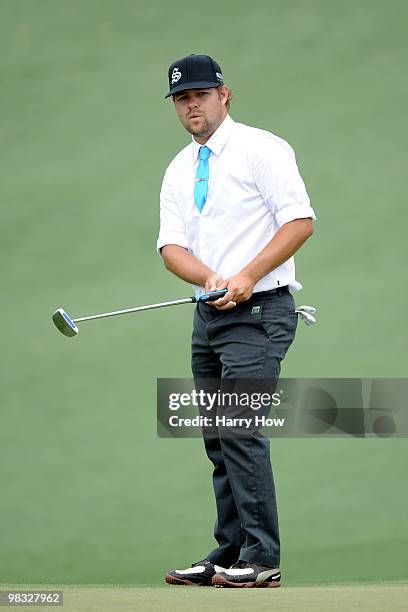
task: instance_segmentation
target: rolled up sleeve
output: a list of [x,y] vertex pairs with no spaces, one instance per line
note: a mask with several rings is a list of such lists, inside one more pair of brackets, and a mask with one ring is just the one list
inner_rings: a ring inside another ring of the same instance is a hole
[[278,143],[274,142],[268,143],[257,152],[254,168],[254,177],[259,190],[268,208],[274,215],[279,226],[296,219],[309,218],[316,220],[314,211],[310,204],[310,200],[298,168],[293,150],[284,140]]
[[162,185],[160,195],[160,229],[156,247],[159,255],[161,255],[161,248],[168,244],[175,244],[187,248],[187,241],[185,224],[175,199],[172,184],[171,170],[169,167],[165,174]]

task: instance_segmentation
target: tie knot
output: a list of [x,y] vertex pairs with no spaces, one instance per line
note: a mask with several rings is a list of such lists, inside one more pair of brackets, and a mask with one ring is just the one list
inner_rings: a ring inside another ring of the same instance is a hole
[[207,160],[211,153],[211,150],[206,146],[201,146],[199,150],[199,159],[202,160]]

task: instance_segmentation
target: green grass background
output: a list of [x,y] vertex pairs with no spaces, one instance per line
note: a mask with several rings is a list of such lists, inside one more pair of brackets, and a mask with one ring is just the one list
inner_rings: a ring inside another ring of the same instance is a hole
[[[0,474],[0,581],[4,583],[159,583],[164,570],[201,559],[213,545],[211,534],[214,515],[209,466],[200,440],[165,440],[156,438],[155,403],[156,377],[188,377],[192,310],[189,306],[85,325],[76,340],[63,339],[52,326],[49,314],[60,305],[74,316],[190,295],[190,288],[165,271],[155,251],[161,178],[170,159],[189,139],[176,118],[171,101],[166,101],[168,64],[189,53],[209,53],[219,61],[235,95],[231,113],[234,119],[278,133],[293,145],[318,217],[315,235],[297,257],[298,278],[306,287],[296,301],[319,307],[319,325],[312,330],[300,325],[296,342],[284,364],[283,374],[292,377],[404,377],[407,373],[404,310],[408,298],[406,273],[407,57],[406,26],[408,6],[404,0],[308,0],[208,1],[204,3],[124,0],[0,0],[0,259],[1,263]],[[285,584],[391,580],[407,579],[407,445],[405,439],[283,439],[271,442],[278,494]]]

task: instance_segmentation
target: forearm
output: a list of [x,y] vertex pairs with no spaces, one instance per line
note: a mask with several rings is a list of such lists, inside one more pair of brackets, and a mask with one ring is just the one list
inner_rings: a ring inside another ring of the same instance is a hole
[[249,277],[255,284],[266,275],[293,256],[296,252],[313,232],[312,222],[311,219],[296,219],[296,220],[285,224],[281,227],[272,239],[249,264],[242,269],[240,273]]
[[161,252],[166,268],[174,274],[183,280],[190,283],[201,287],[205,286],[206,280],[215,273],[186,249],[178,245],[170,244],[163,247]]

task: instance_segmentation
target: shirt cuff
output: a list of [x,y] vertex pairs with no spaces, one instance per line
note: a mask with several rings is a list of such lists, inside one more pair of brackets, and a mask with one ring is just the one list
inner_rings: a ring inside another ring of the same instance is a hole
[[188,249],[187,241],[184,234],[174,233],[169,233],[161,235],[160,233],[157,243],[156,248],[157,252],[161,257],[161,248],[169,244],[174,244],[182,247]]
[[277,211],[275,215],[277,221],[280,227],[284,224],[297,219],[311,218],[312,220],[316,220],[316,216],[312,207],[299,204],[294,204],[285,207]]

